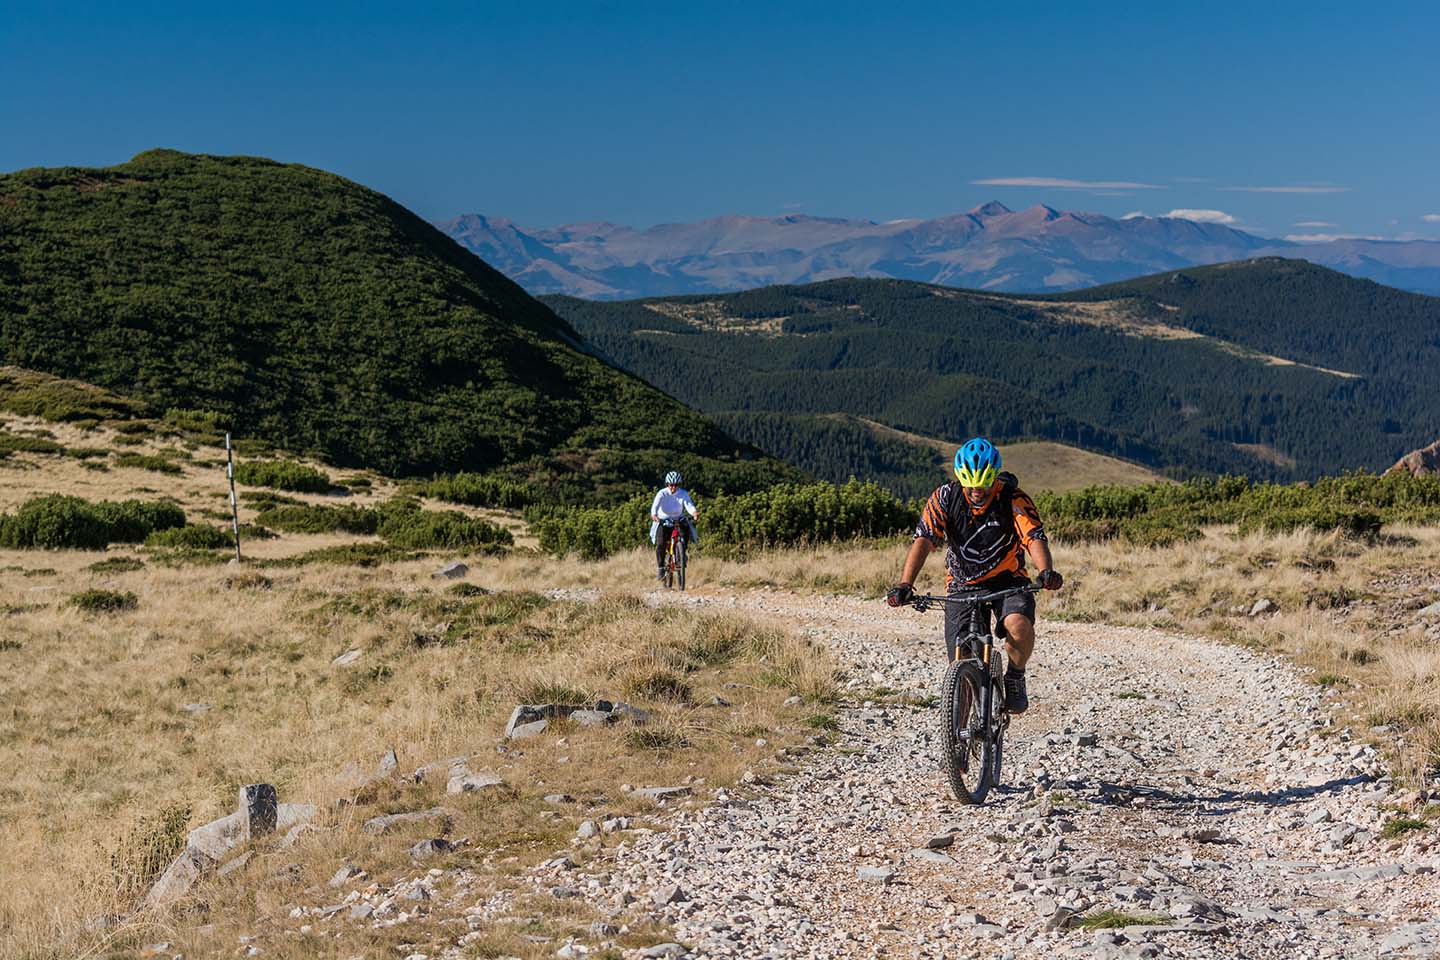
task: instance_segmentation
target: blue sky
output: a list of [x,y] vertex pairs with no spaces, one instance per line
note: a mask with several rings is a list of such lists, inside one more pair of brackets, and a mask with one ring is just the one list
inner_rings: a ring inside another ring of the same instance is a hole
[[1267,236],[1341,234],[1440,238],[1440,72],[1436,68],[1440,5],[1429,3],[984,3],[528,3],[151,4],[0,5],[0,168],[116,164],[149,147],[259,155],[326,168],[381,190],[431,219],[479,211],[535,226],[598,219],[641,225],[725,214],[812,214],[880,219],[939,216],[995,198],[1014,208],[1037,203],[1104,213],[1202,211]]

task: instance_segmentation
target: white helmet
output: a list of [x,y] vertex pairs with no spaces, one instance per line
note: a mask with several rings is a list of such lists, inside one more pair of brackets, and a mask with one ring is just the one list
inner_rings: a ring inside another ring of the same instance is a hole
[[665,475],[664,481],[666,485],[679,485],[682,481],[682,475],[677,471],[672,470]]

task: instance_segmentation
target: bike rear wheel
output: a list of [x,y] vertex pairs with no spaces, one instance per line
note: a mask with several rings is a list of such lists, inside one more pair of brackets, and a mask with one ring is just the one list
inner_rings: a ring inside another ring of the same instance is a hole
[[965,804],[981,804],[993,783],[992,774],[998,767],[998,758],[992,749],[992,740],[982,723],[984,691],[991,689],[979,664],[971,660],[959,660],[950,664],[945,675],[940,705],[941,721],[940,741],[941,763],[956,799]]
[[686,582],[687,547],[683,538],[675,542],[674,549],[674,563],[676,579],[679,590],[684,591]]
[[674,585],[675,573],[675,541],[671,539],[667,548],[664,584],[667,590],[672,589]]

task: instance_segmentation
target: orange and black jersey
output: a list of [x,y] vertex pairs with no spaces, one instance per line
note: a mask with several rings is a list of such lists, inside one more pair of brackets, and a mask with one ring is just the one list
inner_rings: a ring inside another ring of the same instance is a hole
[[1033,542],[1047,539],[1033,500],[1015,485],[1014,477],[1003,473],[998,490],[984,507],[975,509],[967,502],[959,482],[952,481],[936,489],[926,503],[915,532],[915,538],[924,537],[934,545],[949,544],[945,556],[947,587],[969,586],[1005,574],[1024,574],[1025,551]]

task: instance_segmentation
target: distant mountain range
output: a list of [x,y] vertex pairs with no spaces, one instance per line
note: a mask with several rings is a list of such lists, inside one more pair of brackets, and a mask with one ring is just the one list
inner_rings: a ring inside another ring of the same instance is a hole
[[1017,212],[991,201],[967,212],[930,220],[866,221],[791,215],[772,218],[732,216],[640,229],[601,222],[571,224],[545,229],[525,229],[506,219],[467,214],[435,225],[533,294],[563,294],[600,300],[735,291],[776,284],[800,284],[850,276],[913,280],[965,288],[1012,292],[1067,291],[1181,268],[1266,256],[1300,259],[1414,292],[1440,293],[1440,242],[1345,239],[1306,244],[1261,237],[1219,224],[1175,218],[1135,216],[1119,219],[1037,205]]

